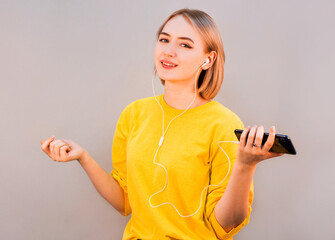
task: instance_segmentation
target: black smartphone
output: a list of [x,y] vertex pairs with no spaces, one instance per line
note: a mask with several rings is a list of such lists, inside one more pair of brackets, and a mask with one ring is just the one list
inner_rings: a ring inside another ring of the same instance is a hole
[[[273,152],[281,153],[290,154],[296,155],[296,151],[291,140],[287,135],[277,134],[275,136],[275,141],[270,151]],[[244,131],[240,129],[235,129],[235,134],[239,141],[242,133]],[[263,136],[262,145],[263,146],[268,138],[269,135],[270,134],[265,132]]]

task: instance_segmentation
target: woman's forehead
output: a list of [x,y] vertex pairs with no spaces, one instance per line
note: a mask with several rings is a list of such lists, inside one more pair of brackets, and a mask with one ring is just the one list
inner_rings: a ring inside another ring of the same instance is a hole
[[161,31],[167,33],[173,37],[187,37],[193,39],[193,41],[200,41],[202,40],[200,35],[198,31],[193,25],[190,20],[183,16],[179,15],[178,15],[169,20],[165,25]]

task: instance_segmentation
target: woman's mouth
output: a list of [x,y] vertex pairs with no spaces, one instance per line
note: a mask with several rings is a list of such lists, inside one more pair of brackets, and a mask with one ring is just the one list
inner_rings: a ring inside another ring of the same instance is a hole
[[176,67],[179,66],[169,61],[161,61],[161,64],[163,68],[167,69],[171,69]]

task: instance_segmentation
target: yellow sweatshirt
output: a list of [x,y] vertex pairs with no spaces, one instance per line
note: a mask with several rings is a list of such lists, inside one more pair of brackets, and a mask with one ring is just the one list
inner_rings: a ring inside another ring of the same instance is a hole
[[[135,101],[127,106],[122,113],[118,121],[114,136],[112,151],[113,169],[111,173],[123,189],[125,198],[125,216],[132,214],[124,232],[123,240],[137,239],[148,240],[174,239],[193,240],[231,239],[249,220],[253,195],[253,187],[251,187],[249,197],[249,213],[246,219],[238,226],[229,232],[225,232],[215,218],[214,209],[225,190],[228,183],[230,174],[220,186],[205,187],[211,184],[219,184],[227,174],[228,168],[228,160],[226,156],[218,146],[218,141],[237,141],[233,129],[244,129],[243,124],[237,115],[216,101],[212,101],[197,107],[189,109],[182,115],[173,121],[167,131],[163,144],[157,153],[155,162],[161,164],[166,168],[168,176],[163,168],[153,162],[154,157],[162,134],[162,111],[153,96]],[[163,94],[157,97],[165,112],[165,130],[170,120],[184,111],[173,108],[165,102]],[[221,147],[227,152],[233,166],[236,159],[237,143],[220,143]],[[181,216],[193,215],[188,217]],[[161,191],[166,186],[165,190]]]

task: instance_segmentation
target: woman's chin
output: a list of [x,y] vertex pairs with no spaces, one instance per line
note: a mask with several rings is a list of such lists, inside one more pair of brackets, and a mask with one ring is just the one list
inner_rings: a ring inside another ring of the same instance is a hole
[[181,76],[176,76],[175,74],[167,73],[162,73],[158,72],[158,74],[157,74],[160,79],[166,81],[180,81],[183,80],[179,77]]
[[192,81],[192,82],[195,81],[190,78],[182,78],[180,75],[180,74],[167,73],[163,71],[157,71],[157,75],[161,80],[171,82],[185,82]]
[[176,78],[168,74],[163,74],[159,73],[157,74],[160,79],[166,81],[174,81],[175,79]]

